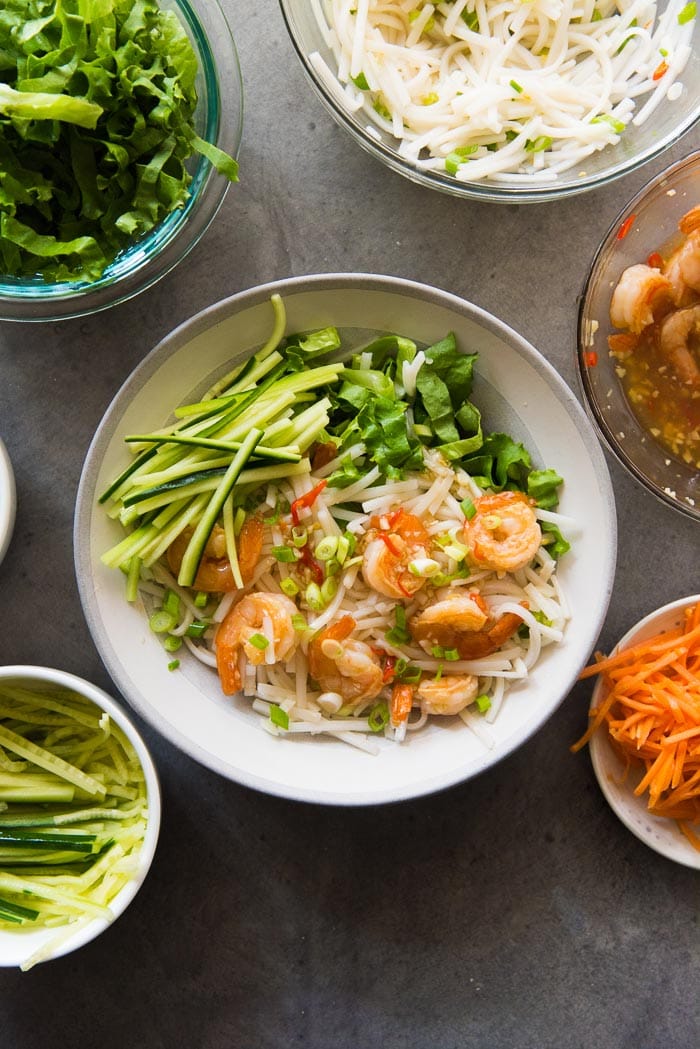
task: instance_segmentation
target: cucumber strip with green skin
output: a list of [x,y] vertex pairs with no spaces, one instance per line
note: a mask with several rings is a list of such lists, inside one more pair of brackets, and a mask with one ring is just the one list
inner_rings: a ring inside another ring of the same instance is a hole
[[58,813],[46,811],[27,813],[0,813],[0,827],[57,827],[68,826],[74,823],[83,823],[95,819],[102,821],[120,821],[129,819],[139,815],[143,805],[137,803],[121,808],[102,809],[98,808],[88,808]]
[[281,354],[274,352],[267,359],[258,361],[254,357],[249,360],[237,380],[213,397],[205,396],[202,401],[182,406],[176,409],[174,414],[178,417],[185,417],[209,411],[213,407],[228,403],[234,398],[246,393],[275,367],[284,361]]
[[197,474],[210,469],[227,468],[231,461],[232,455],[204,458],[198,459],[189,456],[169,468],[150,474],[142,475],[135,478],[129,494],[157,486],[190,474]]
[[[286,324],[286,309],[282,297],[276,293],[271,296],[270,300],[273,310],[273,328],[269,337],[262,347],[257,351],[252,360],[261,361],[265,359],[277,349],[284,335]],[[216,397],[221,392],[226,389],[237,380],[242,380],[250,363],[250,359],[243,364],[235,368],[215,383],[206,394],[207,397]]]
[[75,893],[70,893],[59,890],[49,885],[35,882],[30,878],[12,875],[0,871],[0,891],[22,893],[27,893],[40,899],[44,898],[63,905],[75,913],[84,913],[110,920],[112,916],[109,907],[95,903]]
[[72,831],[52,832],[48,833],[30,829],[16,828],[11,829],[0,827],[0,846],[6,846],[15,845],[29,847],[43,847],[61,844],[65,847],[77,848],[81,851],[94,851],[93,846],[96,839],[96,834],[82,834]]
[[[222,467],[214,470],[205,470],[192,473],[163,484],[141,490],[123,499],[123,506],[129,507],[157,495],[172,492],[182,488],[187,489],[189,494],[198,494],[203,491],[216,487],[217,482],[216,478],[223,476],[226,472],[227,467]],[[197,487],[202,483],[207,483],[207,488]],[[213,484],[208,483],[213,480]]]
[[182,513],[171,522],[143,552],[144,564],[149,567],[159,560],[177,536],[190,524],[199,520],[206,506],[209,499],[208,493],[204,493],[193,499]]
[[9,750],[31,761],[35,764],[65,780],[89,794],[104,798],[105,793],[104,786],[81,770],[34,743],[18,735],[0,724],[0,744]]
[[[121,472],[115,480],[98,498],[98,503],[103,504],[111,498],[119,498],[123,487],[129,479],[146,467],[149,462],[158,456],[167,457],[169,464],[177,459],[179,453],[176,447],[165,451],[159,447],[155,446],[144,450]],[[212,426],[212,420],[214,416],[223,414],[221,408],[217,408],[198,418],[194,424],[186,425],[181,423],[173,428],[173,432],[183,432],[195,435],[202,429]]]
[[[130,524],[136,521],[141,514],[168,504],[173,490],[178,491],[181,495],[192,496],[217,489],[217,478],[225,476],[225,471],[221,470],[216,472],[210,479],[191,484],[188,488],[165,488],[153,495],[126,508],[120,516],[121,523]],[[310,464],[308,458],[304,458],[298,463],[264,467],[253,467],[242,471],[238,483],[242,484],[261,483],[265,481],[286,478],[304,474],[310,472]]]
[[101,556],[101,561],[108,567],[116,568],[135,555],[141,556],[144,549],[161,534],[163,528],[190,500],[186,497],[170,502],[150,523],[141,525]]
[[6,920],[23,921],[34,921],[39,915],[39,911],[22,906],[0,897],[0,917]]
[[263,435],[261,430],[252,429],[236,454],[210,501],[191,538],[182,560],[178,580],[179,586],[192,586],[207,542],[226,499],[233,488],[253,450]]
[[[241,441],[226,441],[207,438],[182,436],[160,437],[152,434],[150,435],[131,435],[124,438],[125,442],[151,442],[155,444],[172,443],[192,446],[215,450],[235,452],[240,449]],[[269,458],[281,461],[298,462],[301,457],[301,453],[295,449],[283,447],[278,448],[270,447],[261,444],[256,447],[253,458]]]

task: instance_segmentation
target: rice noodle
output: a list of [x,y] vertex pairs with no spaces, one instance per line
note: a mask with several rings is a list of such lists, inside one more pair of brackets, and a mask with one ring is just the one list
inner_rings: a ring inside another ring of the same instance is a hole
[[[526,679],[538,663],[544,650],[562,639],[569,613],[556,576],[557,563],[542,544],[528,563],[512,572],[468,567],[463,499],[478,500],[482,490],[462,469],[455,470],[438,454],[426,449],[423,469],[397,481],[385,480],[374,466],[348,489],[323,488],[302,517],[301,534],[313,557],[322,540],[333,545],[344,532],[355,537],[356,550],[345,555],[349,566],[325,578],[334,586],[319,606],[304,560],[276,560],[275,549],[293,548],[290,517],[274,514],[264,531],[261,559],[244,591],[223,594],[207,615],[212,625],[197,642],[186,634],[189,624],[201,614],[188,591],[182,592],[183,608],[176,633],[199,660],[214,667],[216,629],[238,601],[254,594],[281,595],[291,582],[302,630],[291,654],[285,655],[276,615],[265,606],[254,629],[260,662],[249,660],[241,643],[237,660],[242,690],[273,735],[328,735],[374,754],[379,751],[369,718],[370,712],[391,700],[393,661],[399,658],[421,682],[442,681],[447,689],[473,677],[479,688],[472,695],[488,696],[487,716],[469,706],[456,712],[486,746],[494,745],[486,724],[495,722],[507,700],[509,685]],[[482,607],[488,609],[488,623],[497,625],[503,615],[516,617],[505,640],[489,647],[477,658],[461,658],[457,650],[449,653],[408,633],[404,638],[392,636],[398,602],[408,622],[445,600],[451,615],[454,600],[463,600],[478,615]],[[383,528],[390,533],[403,512],[418,518],[428,542],[422,560],[437,569],[447,582],[428,578],[401,602],[376,589],[362,554]],[[345,616],[353,617],[352,641],[382,668],[380,691],[362,702],[349,704],[336,685],[313,681],[309,673],[309,645],[316,634]],[[296,498],[317,488],[319,477],[312,473],[260,489],[258,514],[277,508],[280,498]],[[415,704],[408,721],[384,728],[383,737],[398,743],[434,719],[413,694]],[[159,563],[142,585],[147,601],[168,588],[181,591],[171,573]],[[553,524],[576,525],[570,519],[550,511],[536,515]],[[279,718],[286,724],[270,723],[270,707],[279,707]],[[324,695],[334,701],[318,703]],[[358,505],[372,513],[358,513]]]
[[[665,99],[678,97],[679,78],[690,56],[693,17],[678,22],[687,0],[670,0],[660,13],[654,0],[594,4],[591,0],[450,0],[435,4],[413,0],[314,0],[314,12],[336,63],[334,72],[316,51],[308,59],[340,106],[371,121],[368,132],[378,129],[398,139],[398,153],[417,168],[451,173],[458,181],[546,181],[579,164],[592,153],[619,142],[629,124],[642,125]],[[407,390],[416,384],[412,366],[404,365],[402,379]]]

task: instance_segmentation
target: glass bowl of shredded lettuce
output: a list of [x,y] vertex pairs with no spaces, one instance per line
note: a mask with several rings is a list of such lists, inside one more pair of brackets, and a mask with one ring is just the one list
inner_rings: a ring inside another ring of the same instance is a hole
[[0,17],[0,319],[41,320],[71,317],[106,308],[149,287],[177,264],[198,241],[218,211],[230,183],[237,180],[237,155],[242,131],[242,87],[238,59],[229,26],[216,0],[86,0],[79,5],[46,0],[5,0]]

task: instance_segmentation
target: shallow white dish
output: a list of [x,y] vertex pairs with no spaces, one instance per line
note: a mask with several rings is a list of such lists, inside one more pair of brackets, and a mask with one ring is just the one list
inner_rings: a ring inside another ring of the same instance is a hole
[[12,534],[15,520],[16,506],[16,491],[13,471],[7,450],[1,438],[0,441],[0,564],[7,550]]
[[[593,768],[604,796],[622,823],[644,843],[662,855],[681,864],[700,870],[700,854],[685,837],[673,820],[652,815],[647,808],[647,795],[635,796],[633,792],[642,775],[631,772],[624,780],[625,765],[612,748],[607,731],[602,726],[592,737],[589,744]],[[700,601],[700,594],[680,599],[661,607],[645,617],[631,628],[616,645],[614,651],[639,643],[659,632],[673,628],[681,623],[684,609]],[[591,708],[598,705],[603,684],[599,678],[591,699]]]
[[[115,683],[137,710],[171,741],[205,765],[238,782],[275,794],[306,801],[354,805],[394,801],[424,794],[467,779],[497,762],[529,737],[549,717],[567,693],[595,643],[607,608],[615,567],[616,525],[612,490],[604,457],[583,410],[556,372],[529,343],[492,316],[450,294],[394,277],[340,274],[294,278],[241,293],[202,312],[164,339],[131,375],[110,406],[88,451],[78,495],[74,534],[76,572],[82,603],[92,636]],[[124,532],[107,516],[96,500],[128,461],[123,435],[163,425],[176,405],[201,392],[236,359],[247,356],[264,342],[271,327],[270,295],[278,291],[284,298],[290,332],[335,325],[360,347],[377,331],[401,333],[427,345],[453,330],[462,350],[479,350],[474,399],[483,408],[488,429],[506,431],[525,442],[537,464],[554,466],[568,480],[559,510],[582,524],[559,575],[574,614],[562,644],[548,649],[526,687],[514,689],[492,727],[493,746],[489,749],[458,719],[447,719],[415,734],[401,746],[382,740],[382,753],[375,758],[332,740],[275,739],[263,731],[248,701],[225,699],[213,671],[183,657],[178,673],[168,672],[166,655],[143,614],[125,601],[123,573],[106,569],[99,558]]]
[[[90,942],[107,929],[126,910],[144,881],[152,862],[159,834],[161,810],[160,789],[156,770],[146,746],[133,724],[116,702],[102,690],[85,680],[64,671],[44,667],[23,665],[0,666],[0,682],[15,682],[29,688],[44,689],[54,686],[75,691],[106,711],[111,719],[121,728],[134,747],[144,772],[148,803],[148,820],[144,840],[140,850],[138,871],[109,904],[114,917],[112,923],[100,918],[95,918],[61,941],[52,951],[48,960],[60,957]],[[31,956],[61,935],[68,925],[34,930],[0,931],[0,966],[20,966]]]

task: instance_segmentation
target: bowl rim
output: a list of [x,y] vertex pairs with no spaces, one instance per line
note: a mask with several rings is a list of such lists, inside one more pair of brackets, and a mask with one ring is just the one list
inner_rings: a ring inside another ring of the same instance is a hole
[[[39,665],[0,665],[0,683],[9,679],[22,679],[66,688],[77,692],[105,711],[124,732],[135,749],[144,773],[148,808],[148,816],[144,838],[138,857],[138,871],[120,891],[109,906],[114,918],[109,922],[101,918],[94,918],[60,943],[45,961],[54,960],[87,944],[113,925],[129,906],[145,880],[154,858],[159,836],[162,811],[161,789],[157,769],[149,750],[135,724],[118,703],[105,691],[91,682],[67,671]],[[0,956],[0,967],[20,966],[27,956],[26,943],[22,951],[23,936],[17,933],[17,951],[12,957]],[[30,935],[46,934],[41,939],[47,939],[70,926],[60,926],[44,930],[30,931]],[[8,944],[13,934],[11,930],[1,930],[0,938]]]
[[[15,281],[20,293],[12,293],[13,283],[3,283],[10,278],[0,273],[0,320],[33,323],[67,320],[99,312],[127,301],[151,287],[173,270],[198,244],[216,217],[230,188],[230,182],[215,170],[210,160],[199,154],[190,185],[190,193],[183,207],[170,212],[149,232],[123,249],[96,282],[45,282],[26,278]],[[241,149],[244,112],[242,70],[230,23],[219,0],[169,0],[171,7],[175,8],[197,51],[199,70],[207,85],[206,139],[218,145],[237,159]],[[216,60],[215,47],[224,47],[231,62],[223,65]],[[205,28],[204,19],[214,21],[211,35]],[[133,262],[125,272],[118,271],[129,258]],[[231,107],[231,113],[225,112],[224,106]]]
[[11,541],[16,515],[16,486],[14,474],[9,454],[1,437],[0,440],[0,562],[1,564]]
[[700,520],[700,502],[693,506],[681,500],[648,478],[626,451],[626,446],[618,442],[594,394],[585,362],[586,344],[585,318],[587,297],[599,263],[623,224],[632,216],[649,194],[662,187],[664,183],[687,167],[700,166],[700,148],[676,161],[647,181],[629,201],[620,209],[603,236],[592,259],[578,299],[578,313],[576,329],[576,372],[585,410],[606,446],[634,479],[660,501],[694,520]]
[[[111,678],[136,711],[169,741],[207,767],[236,782],[273,795],[306,802],[345,806],[384,804],[424,796],[464,781],[465,775],[443,773],[402,788],[382,789],[356,796],[330,789],[319,792],[296,787],[235,768],[210,753],[165,719],[134,687],[130,676],[110,649],[99,643],[99,620],[91,583],[91,557],[88,540],[93,493],[104,450],[113,438],[112,411],[131,397],[158,369],[161,356],[166,350],[170,357],[187,343],[225,319],[268,300],[272,294],[290,295],[295,292],[330,291],[353,289],[401,294],[455,311],[514,346],[552,390],[570,415],[588,431],[591,426],[578,400],[553,366],[522,336],[487,311],[450,292],[400,277],[361,273],[335,273],[293,276],[244,290],[208,306],[167,334],[132,371],[106,410],[87,452],[78,490],[74,523],[74,548],[75,570],[82,607],[88,626]],[[591,646],[600,632],[612,592],[617,550],[617,527],[612,483],[601,447],[596,440],[585,446],[597,473],[598,486],[607,516],[609,540],[602,569],[605,582],[591,629]],[[588,657],[588,649],[571,669],[557,701],[543,710],[500,751],[497,758],[468,773],[467,779],[498,762],[524,743],[545,723],[566,697]]]
[[528,204],[563,199],[605,186],[642,166],[656,158],[700,122],[700,93],[694,110],[680,124],[662,138],[653,140],[646,149],[632,157],[624,158],[605,171],[591,176],[582,175],[578,180],[563,186],[555,181],[546,183],[540,187],[513,185],[498,187],[487,181],[458,181],[434,171],[426,172],[411,163],[360,124],[347,109],[340,104],[334,94],[317,75],[296,29],[292,0],[279,0],[281,11],[289,36],[306,75],[329,112],[366,152],[385,163],[390,169],[418,184],[460,198],[500,204]]
[[[678,830],[677,840],[658,839],[652,832],[654,824],[665,830],[670,830],[671,819],[665,817],[657,817],[647,812],[645,797],[635,798],[639,811],[644,810],[647,823],[643,829],[632,817],[630,809],[633,799],[623,802],[619,793],[613,790],[606,769],[606,760],[616,759],[622,770],[622,764],[611,749],[604,726],[600,726],[590,739],[589,747],[591,762],[601,791],[614,813],[627,829],[646,845],[664,857],[691,868],[700,870],[700,851],[696,850]],[[673,614],[700,602],[700,593],[674,600],[650,612],[630,627],[613,647],[612,653],[618,652],[632,642],[637,635],[660,620],[670,618]],[[599,695],[604,682],[599,678],[592,693],[590,710],[597,705]]]

